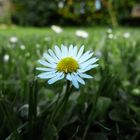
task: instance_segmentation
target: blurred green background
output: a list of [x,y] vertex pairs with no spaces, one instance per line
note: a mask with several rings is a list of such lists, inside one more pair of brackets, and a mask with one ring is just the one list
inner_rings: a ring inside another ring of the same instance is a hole
[[[119,24],[128,24],[125,22],[129,19],[137,18],[137,15],[132,12],[135,6],[139,4],[139,0],[85,0],[52,0],[54,1],[48,0],[23,0],[25,1],[17,0],[2,0],[3,7],[5,5],[9,5],[9,9],[7,13],[5,14],[5,18],[3,18],[3,21],[8,22],[16,23],[17,24],[27,26],[44,26],[53,24],[68,25],[94,25],[98,24],[103,25],[117,26]],[[2,22],[2,18],[1,21]]]

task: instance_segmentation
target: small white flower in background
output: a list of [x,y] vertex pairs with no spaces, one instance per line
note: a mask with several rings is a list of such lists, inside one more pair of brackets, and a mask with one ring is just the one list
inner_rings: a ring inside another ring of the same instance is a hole
[[83,38],[88,38],[88,36],[89,36],[87,32],[83,30],[78,30],[75,32],[76,36]]
[[40,44],[36,44],[36,48],[40,48]]
[[8,62],[10,57],[8,54],[5,54],[3,58],[4,62]]
[[22,117],[27,119],[28,118],[29,106],[30,105],[26,104],[22,106],[19,110],[19,112]]
[[25,50],[25,45],[20,45],[21,50]]
[[17,43],[18,42],[18,38],[15,36],[10,37],[10,41],[9,39],[10,43]]
[[59,9],[60,8],[63,8],[64,6],[64,2],[60,1],[58,4]]
[[45,67],[37,67],[36,69],[44,72],[40,74],[39,73],[38,77],[44,79],[48,79],[48,84],[52,84],[64,78],[67,80],[71,81],[73,86],[74,86],[77,88],[79,88],[79,83],[85,85],[85,81],[82,79],[87,78],[91,78],[93,77],[87,74],[86,73],[86,72],[98,66],[99,65],[95,63],[99,60],[95,57],[93,57],[93,53],[94,54],[92,51],[88,51],[84,53],[84,46],[83,46],[78,50],[77,46],[70,45],[69,47],[63,45],[62,44],[60,49],[58,46],[55,46],[54,52],[53,50],[49,49],[47,53],[46,54],[45,52],[42,59],[38,61],[40,64],[44,66]]
[[30,57],[30,53],[28,51],[25,55],[25,57]]
[[95,0],[95,8],[96,10],[100,10],[101,8],[101,1],[99,0]]
[[45,36],[44,41],[48,42],[52,39],[50,37],[46,37]]
[[63,29],[61,27],[54,25],[52,25],[51,28],[53,31],[59,34],[63,32]]
[[112,29],[110,27],[108,30],[107,28],[107,33],[110,34],[112,33]]
[[113,34],[109,34],[108,37],[109,39],[113,39],[114,35]]
[[130,33],[129,32],[125,32],[123,35],[124,38],[129,38],[130,37]]
[[[28,104],[24,104],[24,105],[20,107],[18,111],[21,117],[25,118],[26,119],[27,119],[29,114],[28,115],[29,111],[29,105]],[[40,113],[40,109],[37,105],[37,115],[41,114]]]

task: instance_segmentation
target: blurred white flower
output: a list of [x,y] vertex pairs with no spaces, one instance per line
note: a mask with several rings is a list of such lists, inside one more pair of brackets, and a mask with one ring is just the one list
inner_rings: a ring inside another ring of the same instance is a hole
[[25,55],[25,57],[29,57],[30,55],[30,53],[28,51]]
[[95,0],[95,8],[96,10],[100,10],[101,8],[101,1],[99,0]]
[[83,30],[77,30],[75,34],[76,34],[76,36],[83,38],[88,38],[89,35],[87,34],[89,33]]
[[63,8],[64,6],[64,2],[60,1],[58,4],[59,9],[60,8]]
[[18,38],[15,36],[10,37],[10,41],[9,39],[10,43],[17,43],[18,42]]
[[130,37],[130,33],[129,32],[125,32],[123,35],[124,38],[129,38]]
[[109,39],[113,39],[114,35],[113,34],[109,34],[108,37]]
[[5,54],[3,58],[4,62],[8,62],[10,57],[8,54]]
[[25,45],[20,45],[21,50],[25,50]]
[[37,49],[40,48],[40,44],[36,44],[36,47]]
[[44,41],[48,42],[52,39],[50,37],[46,37],[45,36]]
[[135,88],[135,89],[132,90],[132,94],[138,96],[140,95],[140,89]]
[[[18,111],[21,117],[24,117],[22,118],[27,119],[29,114],[28,115],[29,111],[29,105],[28,104],[24,104],[24,105],[20,107]],[[37,105],[37,115],[41,114],[40,113],[40,109]]]
[[110,27],[108,30],[107,28],[107,33],[111,34],[112,33],[112,29]]
[[63,30],[61,27],[54,25],[52,25],[51,28],[53,31],[59,34],[64,31]]
[[26,104],[22,106],[21,107],[19,110],[19,112],[22,117],[27,119],[28,118],[29,106],[30,105]]
[[68,47],[63,45],[62,44],[60,49],[58,46],[55,46],[55,50],[54,51],[50,49],[49,48],[48,53],[44,53],[43,58],[38,61],[44,67],[37,67],[36,69],[44,72],[38,75],[38,77],[44,79],[48,79],[48,84],[52,84],[64,78],[71,82],[74,87],[79,88],[79,83],[85,85],[85,81],[82,79],[87,78],[85,79],[92,78],[92,76],[87,74],[86,73],[86,72],[98,66],[99,65],[95,63],[99,60],[95,57],[93,57],[93,53],[94,54],[92,51],[88,51],[84,53],[84,46],[82,46],[78,51],[78,47],[76,46],[71,45]]

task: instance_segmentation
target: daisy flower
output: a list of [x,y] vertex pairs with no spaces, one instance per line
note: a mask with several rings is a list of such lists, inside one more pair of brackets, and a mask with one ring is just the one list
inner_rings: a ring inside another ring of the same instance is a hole
[[130,33],[129,32],[125,32],[123,35],[124,38],[129,38],[130,37]]
[[95,3],[95,8],[96,10],[100,10],[101,8],[101,4],[100,0],[96,0]]
[[12,36],[11,38],[10,36],[10,43],[14,43],[13,44],[18,42],[18,38],[16,36]]
[[54,25],[52,25],[51,28],[53,31],[59,34],[64,31],[63,30],[61,27]]
[[38,61],[40,64],[44,66],[45,67],[37,67],[36,69],[44,72],[40,74],[39,73],[38,77],[44,79],[48,79],[48,84],[52,84],[64,78],[67,80],[71,81],[72,85],[77,88],[79,88],[79,84],[85,84],[84,78],[91,78],[93,77],[87,74],[86,73],[86,72],[98,66],[96,63],[98,59],[95,57],[93,57],[93,54],[95,54],[91,51],[84,52],[84,46],[80,46],[82,47],[78,50],[77,46],[70,45],[69,47],[63,45],[62,44],[60,49],[58,46],[55,46],[54,51],[50,49],[49,48],[48,52],[43,54],[43,58]]
[[25,45],[20,45],[20,49],[23,50],[25,50],[26,46],[25,48]]
[[75,32],[76,36],[83,38],[88,38],[88,33],[86,31],[82,30],[78,30]]
[[111,34],[112,33],[112,29],[110,28],[108,28],[107,31],[108,34]]
[[58,4],[59,9],[60,8],[63,8],[64,6],[64,2],[60,1]]
[[108,37],[109,39],[113,39],[114,35],[113,34],[109,34]]
[[5,54],[3,58],[4,62],[8,62],[10,57],[8,54]]

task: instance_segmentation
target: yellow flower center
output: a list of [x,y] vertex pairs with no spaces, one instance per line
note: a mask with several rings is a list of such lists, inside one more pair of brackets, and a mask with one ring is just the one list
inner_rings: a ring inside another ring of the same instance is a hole
[[79,67],[78,62],[74,59],[70,57],[65,57],[67,58],[63,58],[57,65],[57,70],[62,72],[69,73],[77,71],[78,67]]

